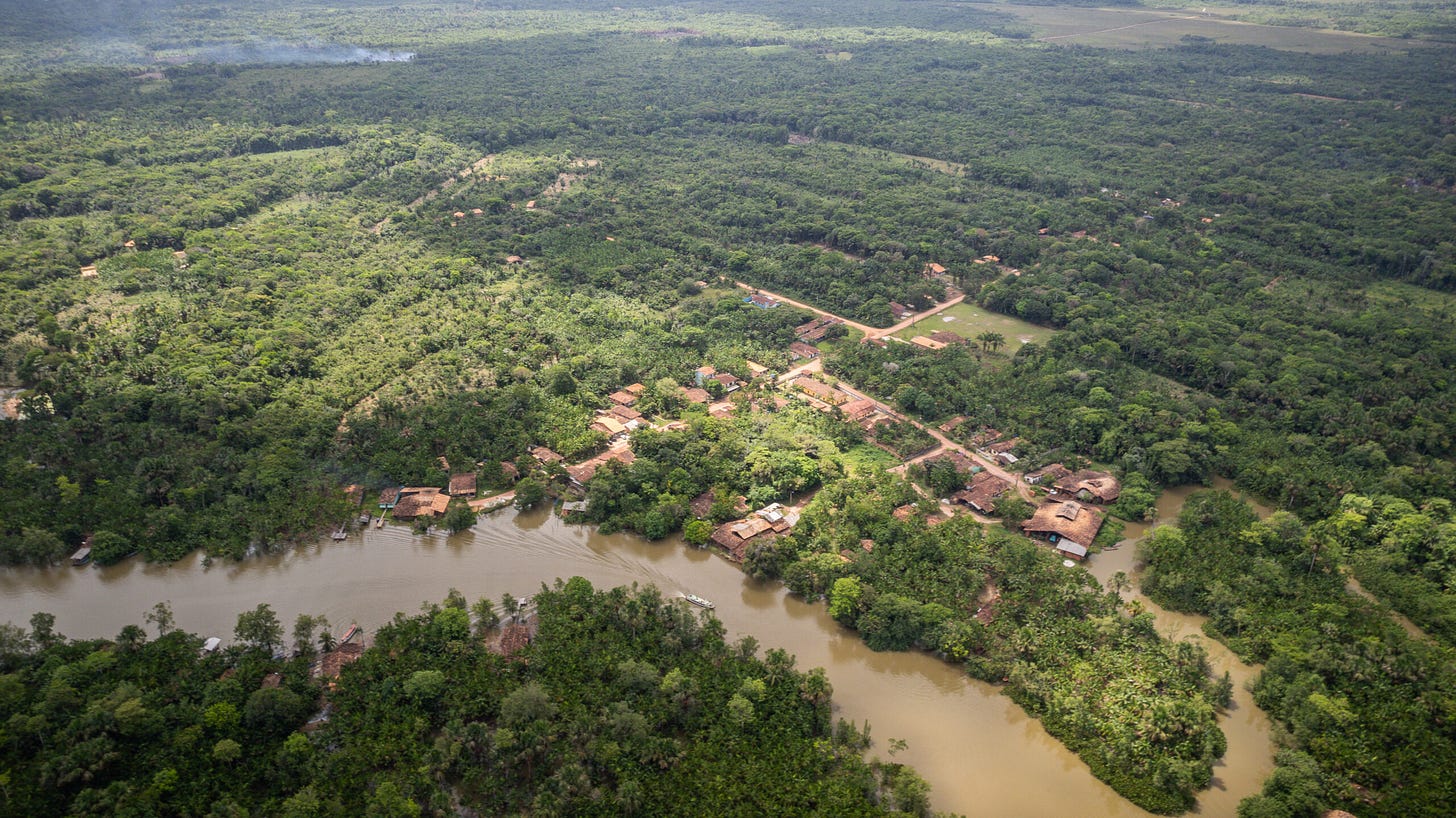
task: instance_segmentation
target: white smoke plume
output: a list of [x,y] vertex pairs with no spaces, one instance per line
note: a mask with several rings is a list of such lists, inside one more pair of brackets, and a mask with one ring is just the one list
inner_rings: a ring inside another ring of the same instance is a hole
[[366,48],[330,43],[292,43],[268,40],[213,44],[187,50],[186,58],[190,61],[224,63],[369,63],[410,61],[415,56],[413,52]]

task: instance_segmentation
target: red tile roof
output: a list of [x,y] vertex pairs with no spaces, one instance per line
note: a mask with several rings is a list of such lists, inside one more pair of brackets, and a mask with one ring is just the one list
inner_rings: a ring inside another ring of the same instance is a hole
[[876,401],[867,398],[850,401],[842,405],[841,409],[845,417],[854,422],[859,423],[879,411],[879,406]]
[[599,468],[610,462],[615,461],[627,465],[635,461],[635,455],[630,448],[623,447],[618,449],[612,449],[580,464],[566,467],[567,474],[578,484],[584,484],[592,479]]
[[563,456],[544,446],[537,446],[528,448],[527,453],[543,465],[554,462],[559,462],[563,460]]
[[725,549],[732,560],[742,562],[751,543],[760,541],[771,542],[778,534],[788,532],[789,526],[783,521],[773,524],[755,515],[742,520],[733,521],[718,527],[711,536],[712,541]]
[[953,498],[985,514],[993,514],[995,501],[1012,489],[1012,484],[987,472],[979,472],[972,480],[969,488],[956,493]]
[[405,520],[433,514],[433,503],[435,495],[413,494],[400,498],[393,510],[394,519]]
[[477,487],[477,476],[473,473],[463,473],[451,476],[449,484],[448,494],[454,496],[472,496],[476,493]]
[[451,500],[451,495],[444,493],[440,493],[433,496],[431,503],[431,511],[434,516],[438,516],[445,513]]
[[643,417],[642,413],[629,407],[620,405],[614,405],[608,412],[623,422],[639,419]]
[[315,678],[334,679],[338,677],[343,667],[361,658],[365,650],[365,646],[358,642],[350,642],[339,646],[333,651],[323,654],[313,671]]

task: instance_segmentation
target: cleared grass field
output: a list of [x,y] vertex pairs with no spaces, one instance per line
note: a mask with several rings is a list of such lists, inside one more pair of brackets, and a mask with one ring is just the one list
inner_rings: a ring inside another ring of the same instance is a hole
[[1182,44],[1185,37],[1198,37],[1225,44],[1264,46],[1284,50],[1312,53],[1369,53],[1402,51],[1430,45],[1417,41],[1308,27],[1265,25],[1235,20],[1221,14],[1222,9],[1199,6],[1191,10],[1157,9],[1103,9],[1071,7],[994,4],[991,8],[1013,15],[1037,29],[1034,38],[1051,43],[1120,48],[1159,48]]
[[924,168],[955,176],[962,175],[965,165],[936,158],[895,152],[848,143],[828,140],[816,140],[815,144],[823,150],[844,152],[858,157],[897,161],[909,166]]
[[985,310],[979,306],[963,302],[942,312],[922,320],[899,332],[895,336],[907,340],[918,335],[928,336],[935,331],[948,330],[973,340],[982,332],[997,332],[1005,337],[1005,345],[1001,351],[1006,354],[1013,354],[1026,342],[1043,343],[1055,334],[1055,330]]
[[867,443],[863,443],[841,453],[841,457],[846,468],[853,474],[866,474],[873,470],[876,466],[887,469],[900,463],[895,457],[882,449]]
[[1369,285],[1366,290],[1367,299],[1387,305],[1398,305],[1422,310],[1437,315],[1456,315],[1456,294],[1441,292],[1407,283],[1390,281],[1380,281]]

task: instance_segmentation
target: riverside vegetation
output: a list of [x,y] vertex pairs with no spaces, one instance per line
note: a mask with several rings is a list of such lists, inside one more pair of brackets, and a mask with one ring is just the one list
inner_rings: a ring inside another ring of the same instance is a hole
[[[1456,812],[1450,789],[1418,772],[1452,763],[1445,675],[1432,671],[1450,639],[1456,272],[1456,138],[1450,92],[1456,65],[1438,16],[1368,14],[1353,28],[1414,35],[1409,50],[1348,57],[1193,41],[1159,51],[1066,48],[1028,41],[1026,23],[993,8],[859,0],[829,9],[782,3],[647,4],[629,13],[587,3],[361,3],[348,14],[259,0],[236,5],[152,3],[116,26],[64,4],[21,3],[0,44],[0,364],[27,419],[0,425],[0,561],[46,565],[92,534],[96,560],[172,560],[198,548],[229,558],[288,543],[350,514],[339,486],[442,483],[441,463],[481,463],[487,484],[537,443],[576,459],[604,445],[588,425],[611,391],[642,381],[651,414],[689,414],[688,429],[637,436],[638,463],[604,469],[588,493],[593,520],[659,537],[689,522],[687,501],[705,490],[767,502],[821,486],[802,530],[747,566],[808,595],[827,594],[835,615],[882,648],[933,648],[1007,688],[1120,792],[1155,810],[1185,807],[1222,747],[1210,715],[1220,698],[1195,652],[1159,641],[1140,617],[1011,536],[961,525],[933,533],[885,516],[904,485],[853,468],[856,429],[795,408],[720,421],[686,409],[675,393],[703,363],[738,372],[747,358],[783,371],[798,312],[747,306],[727,278],[773,289],[873,326],[891,325],[890,301],[924,307],[943,288],[920,274],[934,261],[980,306],[1059,330],[1047,342],[926,351],[834,343],[826,367],[926,422],[959,415],[1021,435],[1032,460],[1080,457],[1108,464],[1134,489],[1118,511],[1134,519],[1149,509],[1157,485],[1204,481],[1217,471],[1289,512],[1271,534],[1225,503],[1180,528],[1189,548],[1150,543],[1150,596],[1211,617],[1210,629],[1249,658],[1270,661],[1259,698],[1290,731],[1270,793],[1245,805],[1250,815],[1301,814],[1334,805],[1365,815]],[[276,64],[205,62],[206,48],[261,37],[416,52],[411,62]],[[1338,579],[1342,567],[1428,630],[1435,642],[1404,645]],[[1409,654],[1419,709],[1353,692]],[[1311,668],[1317,640],[1395,652],[1365,668],[1343,653]],[[989,626],[970,617],[984,583],[1001,586],[1002,612]],[[1356,723],[1429,740],[1351,745]],[[1126,697],[1095,702],[1084,695],[1114,676],[1133,679]],[[846,566],[834,555],[868,536],[887,546]],[[1225,553],[1247,555],[1269,575],[1253,583]],[[1151,690],[1167,698],[1144,725]]]
[[[534,596],[540,632],[525,650],[506,659],[483,646],[498,620],[488,599],[468,605],[458,593],[412,617],[401,614],[376,634],[375,644],[332,681],[310,679],[311,626],[303,623],[294,659],[271,658],[283,643],[283,629],[266,605],[239,617],[237,645],[217,654],[199,655],[200,638],[158,622],[158,638],[130,624],[113,640],[67,641],[39,617],[31,633],[0,645],[0,710],[5,720],[3,796],[7,814],[199,816],[415,816],[471,809],[481,814],[660,815],[669,814],[928,815],[928,787],[911,770],[893,762],[862,761],[869,733],[830,717],[832,690],[820,669],[801,672],[781,649],[759,653],[751,637],[729,646],[719,623],[649,589],[597,590],[578,577]],[[326,720],[313,718],[324,697]]]

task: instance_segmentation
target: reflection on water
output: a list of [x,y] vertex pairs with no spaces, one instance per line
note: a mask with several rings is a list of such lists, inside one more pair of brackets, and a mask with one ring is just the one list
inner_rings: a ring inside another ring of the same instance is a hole
[[[895,759],[913,765],[932,784],[934,807],[971,816],[1010,818],[1061,815],[1124,817],[1147,815],[1091,776],[1086,767],[999,691],[930,656],[918,653],[876,653],[828,616],[824,607],[789,596],[781,585],[756,582],[719,557],[672,539],[654,543],[627,534],[605,535],[589,527],[567,525],[544,510],[520,514],[507,510],[485,517],[470,532],[417,536],[398,526],[356,532],[340,543],[328,540],[239,563],[217,562],[207,566],[196,554],[167,567],[130,561],[119,566],[0,571],[0,621],[23,623],[38,609],[55,613],[59,631],[74,637],[111,637],[163,599],[171,601],[179,628],[229,638],[238,613],[265,601],[288,627],[299,613],[324,614],[338,631],[355,621],[368,630],[380,626],[398,611],[415,612],[423,602],[440,600],[452,586],[471,599],[527,594],[558,577],[583,576],[600,588],[635,583],[656,585],[666,595],[694,592],[713,600],[731,639],[750,633],[766,648],[781,647],[796,655],[799,668],[824,667],[833,685],[838,717],[870,725],[881,755],[889,738],[904,738],[910,746]],[[1241,689],[1239,704],[1222,723],[1230,739],[1230,764],[1215,771],[1228,790],[1205,793],[1201,811],[1207,815],[1233,815],[1236,801],[1256,790],[1269,768],[1267,722]],[[1088,564],[1101,579],[1115,570],[1131,570],[1131,547],[1097,556]],[[1228,660],[1215,642],[1207,647],[1216,665]],[[1159,611],[1159,623],[1168,628],[1180,619]],[[1197,619],[1184,617],[1184,633],[1197,633]],[[1247,724],[1247,739],[1230,725]],[[1241,682],[1251,669],[1233,674]]]

